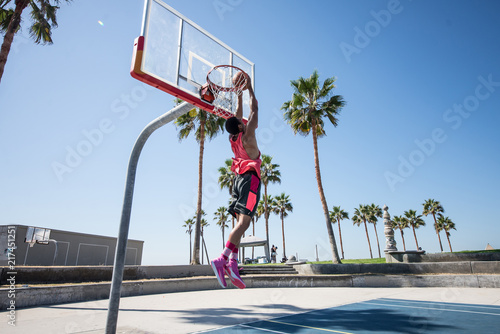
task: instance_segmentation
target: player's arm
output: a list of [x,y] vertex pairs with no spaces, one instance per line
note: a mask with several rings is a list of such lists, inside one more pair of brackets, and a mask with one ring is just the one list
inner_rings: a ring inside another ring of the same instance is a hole
[[243,117],[243,94],[239,94],[238,97],[238,101],[237,110],[235,116],[236,117],[241,120]]
[[258,126],[258,103],[255,97],[255,95],[252,87],[250,83],[248,85],[249,99],[250,97],[249,103],[250,111],[247,126],[247,131],[255,132],[255,130]]

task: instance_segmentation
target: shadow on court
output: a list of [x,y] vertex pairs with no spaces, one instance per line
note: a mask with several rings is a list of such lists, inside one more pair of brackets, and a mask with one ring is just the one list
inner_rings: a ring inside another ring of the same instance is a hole
[[[349,334],[352,333],[403,333],[414,334],[438,332],[439,333],[449,333],[461,328],[448,324],[439,323],[439,319],[433,319],[432,317],[420,316],[414,314],[402,313],[396,310],[391,310],[376,308],[355,309],[349,310],[335,308],[333,309],[318,310],[295,315],[276,318],[248,323],[244,325],[230,328],[223,328],[212,331],[209,333],[261,333],[265,332],[288,333],[307,333],[332,332]],[[358,304],[346,305],[340,308],[357,308]]]
[[[433,331],[451,331],[458,328],[452,325],[446,325],[435,322],[431,317],[405,314],[395,310],[391,310],[376,308],[367,308],[369,309],[353,310],[330,309],[310,312],[291,317],[286,317],[287,323],[294,323],[306,326],[329,329],[343,329],[348,332],[373,331],[403,333],[414,334]],[[287,332],[290,330],[287,326]]]
[[[187,310],[166,309],[120,308],[120,312],[126,313],[127,312],[163,313],[176,314],[176,319],[181,319],[186,323],[194,323],[219,326],[228,324],[228,322],[235,324],[239,323],[252,321],[269,317],[275,318],[277,317],[290,316],[290,314],[309,312],[314,309],[301,308],[292,305],[282,304],[270,304],[257,306],[253,305],[248,308],[235,307],[201,308],[194,308]],[[97,307],[83,307],[67,305],[58,305],[56,306],[48,306],[48,308],[55,309],[60,309],[86,311],[107,311],[107,308]]]

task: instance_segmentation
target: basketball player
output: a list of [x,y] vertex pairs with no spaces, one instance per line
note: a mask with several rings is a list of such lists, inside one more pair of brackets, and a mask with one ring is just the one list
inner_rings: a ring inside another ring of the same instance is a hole
[[261,156],[256,139],[255,131],[258,125],[258,104],[253,91],[249,76],[240,71],[235,77],[235,81],[240,74],[247,77],[245,90],[248,90],[250,111],[247,124],[243,123],[242,93],[238,97],[238,107],[235,117],[228,118],[224,126],[230,135],[229,139],[234,156],[231,169],[236,175],[232,192],[232,202],[227,210],[237,219],[237,223],[229,235],[225,248],[219,257],[211,261],[212,268],[220,284],[224,289],[227,285],[223,274],[227,274],[233,284],[243,290],[246,286],[239,274],[238,267],[238,249],[241,238],[250,225],[251,220],[256,211],[257,205],[260,199],[260,191],[261,185],[260,178]]

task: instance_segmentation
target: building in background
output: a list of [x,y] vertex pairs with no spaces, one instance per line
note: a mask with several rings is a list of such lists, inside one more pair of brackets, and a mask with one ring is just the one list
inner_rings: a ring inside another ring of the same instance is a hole
[[[113,265],[117,238],[37,227],[20,225],[0,225],[0,266],[7,266],[12,265],[19,266],[23,265],[30,266],[72,266],[95,265]],[[125,265],[141,265],[144,241],[128,239]]]

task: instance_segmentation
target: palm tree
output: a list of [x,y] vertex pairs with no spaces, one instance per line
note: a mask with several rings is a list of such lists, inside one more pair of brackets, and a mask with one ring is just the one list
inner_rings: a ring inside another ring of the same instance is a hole
[[[208,253],[204,239],[204,228],[210,225],[208,223],[205,218],[201,218],[200,223],[201,229],[200,236],[201,234],[202,248],[201,260],[202,258],[201,264],[203,264],[204,263],[204,259],[203,261],[204,253],[203,251],[204,249],[207,257],[207,264],[208,262],[209,264]],[[205,213],[205,211],[204,213],[202,209],[203,215],[204,217]]]
[[290,201],[289,195],[284,194],[286,193],[282,193],[278,196],[275,196],[272,200],[271,206],[271,210],[275,213],[279,215],[282,223],[282,227],[283,249],[283,258],[287,259],[286,258],[285,241],[284,222],[284,218],[288,215],[288,212],[293,212],[293,207]]
[[[15,5],[14,9],[11,8],[7,9],[5,8],[12,0],[0,0],[0,31],[5,34],[0,51],[0,82],[3,75],[5,66],[15,34],[21,29],[21,19],[23,11],[30,5],[31,10],[30,15],[32,24],[29,30],[31,36],[34,40],[36,44],[52,44],[52,29],[57,27],[56,13],[59,7],[60,0],[17,0],[13,1]],[[69,2],[72,0],[65,0],[64,1]]]
[[355,208],[354,212],[354,216],[352,217],[353,225],[361,226],[361,223],[364,223],[365,230],[369,248],[370,253],[370,257],[373,258],[370,240],[366,223],[369,217],[370,211],[368,205],[359,205],[359,208]]
[[267,192],[267,188],[269,183],[281,183],[281,174],[279,170],[278,171],[279,165],[277,164],[272,164],[272,157],[267,155],[262,154],[261,175],[261,181],[264,187],[264,197],[263,195],[264,203],[264,214],[265,220],[266,240],[269,247],[269,225],[268,223],[270,210],[269,209],[269,198]]
[[[236,175],[232,172],[231,168],[232,164],[232,159],[226,159],[225,162],[225,166],[223,167],[218,168],[219,175],[218,182],[220,186],[221,189],[226,188],[228,188],[229,194],[231,196]],[[235,223],[234,218],[235,217],[231,216],[232,220],[232,228],[234,228]]]
[[301,77],[297,80],[291,82],[294,92],[291,100],[284,103],[281,109],[285,111],[284,118],[291,126],[295,134],[300,134],[306,136],[312,132],[314,153],[315,171],[319,194],[323,209],[326,222],[327,230],[332,251],[333,263],[341,263],[338,253],[337,247],[329,215],[328,207],[322,184],[320,169],[317,138],[325,135],[324,123],[323,116],[336,127],[338,124],[337,116],[344,105],[343,97],[339,95],[330,95],[334,87],[335,77],[327,78],[320,87],[318,71],[314,71],[309,78],[305,78]]
[[[263,216],[268,219],[269,215],[272,211],[271,205],[272,201],[272,196],[268,194],[269,195],[266,195],[262,196],[258,204],[256,213],[255,215],[259,218]],[[266,228],[266,237],[268,241],[269,239],[268,234],[268,228]],[[267,203],[267,214],[265,208],[266,204],[264,203]],[[267,241],[269,247],[269,241],[268,242]]]
[[[434,229],[438,235],[438,236],[440,235],[442,230],[444,230],[444,228],[443,221],[438,218],[440,218],[444,215],[440,214],[439,214],[437,219],[435,223],[434,224]],[[439,244],[441,245],[441,240],[439,240]],[[443,248],[441,248],[441,252],[443,252]]]
[[395,229],[399,229],[401,234],[403,245],[404,251],[406,251],[406,249],[404,237],[404,233],[403,231],[404,229],[409,227],[409,225],[408,221],[405,217],[399,216],[394,216],[392,222],[392,228]]
[[[203,264],[204,250],[207,251],[206,249],[206,245],[204,241],[204,227],[209,226],[209,225],[205,218],[206,214],[204,210],[201,210],[200,215],[201,219],[200,220],[200,228],[201,246],[202,250],[201,255],[201,264]],[[198,215],[196,213],[191,220],[196,223],[196,220]],[[207,254],[207,258],[208,256],[208,252],[206,252]]]
[[438,223],[442,225],[442,226],[445,231],[449,245],[450,249],[450,252],[453,252],[452,249],[451,243],[449,238],[451,229],[455,229],[456,231],[455,224],[455,223],[450,220],[449,217],[444,217],[443,215],[439,215],[438,219]]
[[191,238],[193,230],[192,229],[192,225],[196,224],[195,223],[195,220],[191,218],[185,221],[184,225],[182,225],[182,226],[187,228],[186,233],[190,234],[189,235],[190,241],[190,248],[189,246],[190,252],[190,258],[189,263],[191,263],[192,259],[192,238]]
[[[256,218],[255,221],[256,223],[265,212],[264,207],[264,199],[261,199],[258,204],[257,207],[254,217]],[[255,236],[255,228],[253,231],[253,232]]]
[[423,206],[423,215],[427,216],[428,214],[432,214],[432,215],[434,219],[434,227],[436,231],[438,238],[441,251],[443,253],[443,249],[438,227],[438,223],[436,218],[436,214],[437,215],[444,213],[444,210],[442,206],[439,201],[435,201],[434,199],[428,199],[422,204]]
[[[252,221],[253,223],[253,234],[255,237],[255,224],[264,213],[264,201],[261,199],[258,204],[257,207],[255,214]],[[254,259],[254,247],[252,247],[252,259]]]
[[[198,187],[197,209],[195,231],[195,237],[192,264],[200,264],[199,259],[199,255],[201,231],[202,194],[203,157],[205,140],[207,138],[210,140],[214,138],[217,134],[223,131],[225,121],[224,119],[201,109],[196,109],[195,113],[190,112],[178,117],[175,121],[175,125],[179,130],[178,137],[180,141],[186,138],[194,131],[196,140],[199,144]],[[176,102],[179,104],[181,100],[177,99]]]
[[344,255],[342,238],[340,222],[344,219],[349,219],[349,217],[348,213],[341,209],[340,206],[334,206],[332,211],[329,212],[330,218],[332,224],[338,223],[339,232],[339,236],[341,248],[341,257],[342,261],[344,259]]
[[225,245],[224,229],[228,227],[227,222],[229,218],[229,215],[227,211],[227,207],[222,206],[218,208],[216,212],[214,212],[214,219],[217,223],[215,224],[220,227],[222,232],[222,249],[224,249]]
[[382,219],[383,212],[381,208],[379,206],[372,203],[369,207],[370,213],[368,218],[368,222],[373,224],[375,232],[377,243],[379,258],[381,258],[381,253],[380,248],[378,235],[377,231],[376,226],[378,220],[377,217]]
[[419,250],[419,247],[416,235],[415,229],[419,228],[421,226],[425,226],[425,222],[424,221],[421,217],[423,216],[421,215],[417,215],[417,212],[414,210],[409,210],[404,212],[404,214],[407,220],[409,225],[412,227],[414,236],[416,243],[417,250]]

